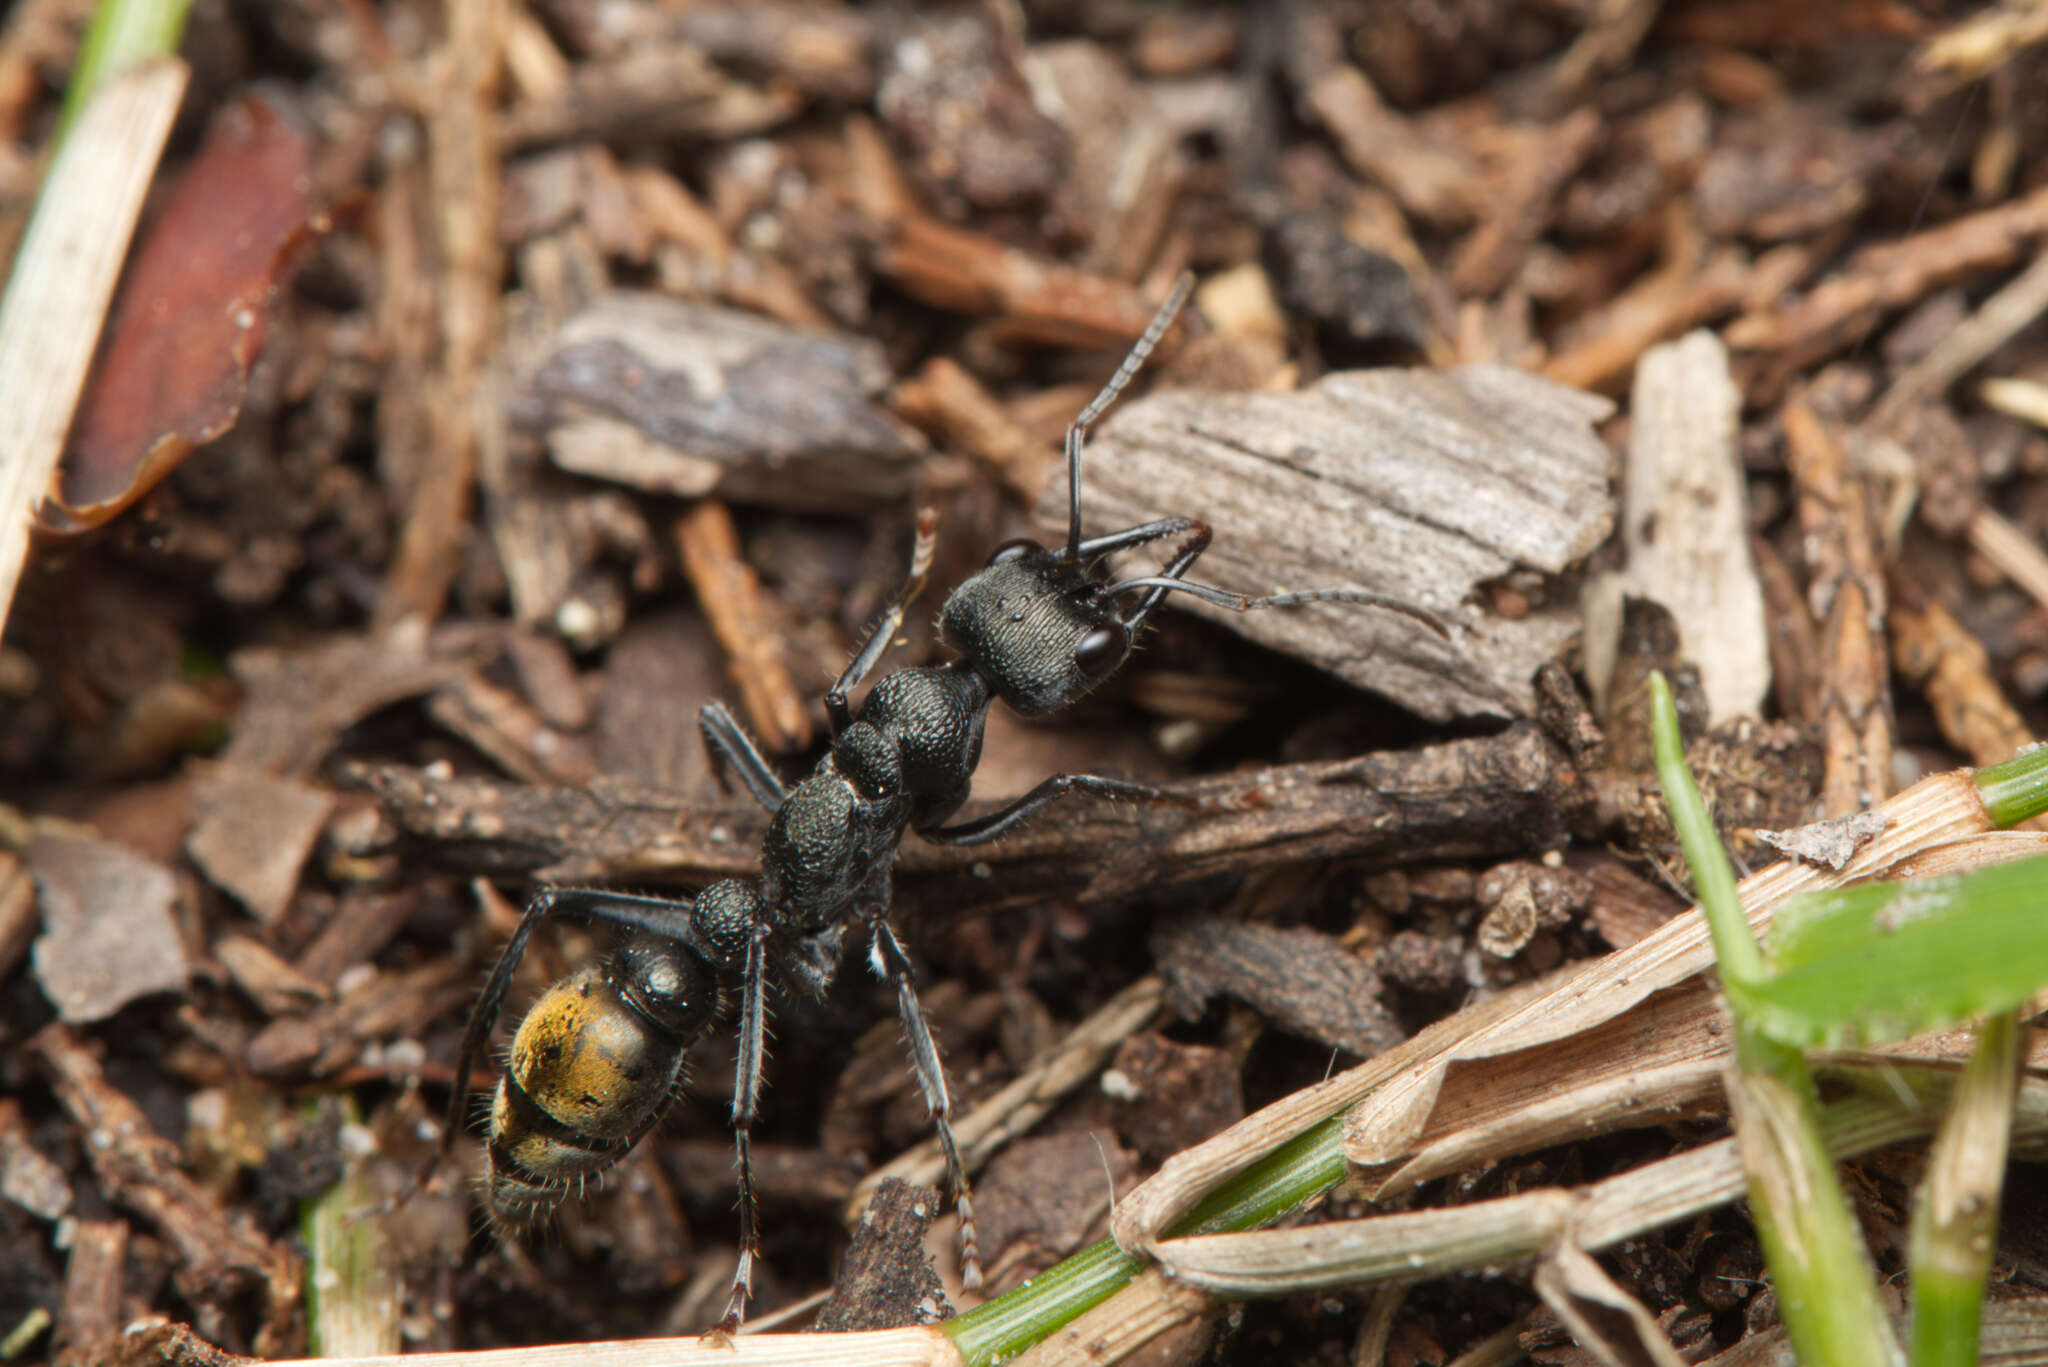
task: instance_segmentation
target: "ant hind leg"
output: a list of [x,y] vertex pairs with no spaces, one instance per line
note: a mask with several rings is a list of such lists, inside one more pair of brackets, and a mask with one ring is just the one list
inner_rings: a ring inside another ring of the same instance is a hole
[[728,1339],[740,1327],[752,1289],[753,1270],[760,1248],[756,1195],[751,1160],[751,1131],[757,1117],[759,1097],[764,1075],[766,1033],[767,925],[758,923],[749,942],[743,980],[735,1090],[732,1115],[738,1173],[741,1223],[739,1254],[727,1303],[721,1319],[706,1337],[716,1340]]
[[970,1185],[952,1126],[953,1110],[941,1060],[916,993],[912,965],[880,906],[874,906],[863,913],[873,937],[873,961],[877,974],[894,985],[916,1077],[925,1096],[945,1163],[948,1186],[953,1193],[958,1214],[962,1285],[969,1291],[978,1289],[982,1282],[977,1227],[973,1211]]

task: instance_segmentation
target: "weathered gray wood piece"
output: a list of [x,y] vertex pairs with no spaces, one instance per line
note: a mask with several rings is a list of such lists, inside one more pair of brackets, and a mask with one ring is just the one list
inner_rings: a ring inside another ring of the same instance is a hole
[[897,500],[908,491],[926,445],[921,436],[871,401],[893,378],[880,345],[862,338],[807,332],[745,312],[644,292],[610,291],[564,322],[546,357],[525,383],[513,415],[524,428],[545,432],[551,458],[565,469],[684,497],[708,495],[799,510],[840,512]]
[[[1240,614],[1177,597],[1172,602],[1382,694],[1427,719],[1528,715],[1534,707],[1531,677],[1579,629],[1573,571],[1612,528],[1611,454],[1592,427],[1612,411],[1610,402],[1507,367],[1479,366],[1447,371],[1347,371],[1294,394],[1168,392],[1131,403],[1100,428],[1084,462],[1084,523],[1091,534],[1181,512],[1210,522],[1217,537],[1191,577],[1234,591],[1256,594],[1321,587],[1357,587],[1427,608],[1454,626],[1448,643],[1402,615],[1355,606],[1324,605]],[[1511,586],[1530,608],[1514,618],[1499,615],[1483,585]],[[1066,490],[1057,480],[1036,513],[1047,527],[1064,527]]]

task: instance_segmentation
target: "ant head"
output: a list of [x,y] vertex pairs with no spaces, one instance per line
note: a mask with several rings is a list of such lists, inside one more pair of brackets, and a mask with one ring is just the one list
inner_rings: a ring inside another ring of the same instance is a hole
[[941,636],[1015,711],[1027,716],[1043,714],[1073,703],[1123,663],[1131,648],[1131,633],[1103,585],[1090,578],[1081,560],[1026,539],[1008,542],[996,551],[986,567],[963,583],[946,601],[940,616]]
[[1115,547],[1082,541],[1081,461],[1088,430],[1138,372],[1191,293],[1194,276],[1183,274],[1111,379],[1070,424],[1064,442],[1068,479],[1069,523],[1065,545],[1054,551],[1025,538],[999,546],[986,567],[961,585],[942,607],[940,634],[1015,711],[1028,716],[1049,712],[1074,702],[1124,662],[1143,609],[1127,620],[1118,610],[1115,591],[1090,577],[1088,568],[1099,551]]

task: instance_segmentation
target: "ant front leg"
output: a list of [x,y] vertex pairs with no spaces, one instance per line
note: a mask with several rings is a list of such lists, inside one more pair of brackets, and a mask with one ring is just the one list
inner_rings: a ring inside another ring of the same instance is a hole
[[1187,806],[1190,800],[1155,786],[1091,775],[1057,774],[1039,783],[1030,791],[996,812],[951,826],[918,830],[921,837],[936,844],[960,846],[980,844],[997,838],[1071,791],[1088,792],[1102,797]]
[[937,515],[932,508],[920,509],[910,567],[905,582],[892,602],[868,632],[854,656],[823,700],[832,737],[836,739],[853,721],[848,695],[865,679],[891,645],[909,608],[922,591],[935,552]]
[[699,728],[721,788],[727,788],[727,770],[737,772],[743,784],[762,807],[772,815],[779,809],[788,791],[757,746],[723,704],[714,701],[704,705],[699,712]]
[[952,1128],[953,1109],[941,1059],[915,990],[913,967],[887,919],[884,905],[870,905],[862,914],[872,934],[872,964],[877,974],[894,986],[915,1074],[927,1103],[945,1163],[948,1185],[953,1193],[960,1223],[959,1236],[962,1284],[966,1290],[977,1290],[983,1281],[969,1179]]

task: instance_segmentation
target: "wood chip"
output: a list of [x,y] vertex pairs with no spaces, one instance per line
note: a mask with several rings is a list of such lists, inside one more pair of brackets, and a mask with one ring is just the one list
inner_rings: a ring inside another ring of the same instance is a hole
[[121,1332],[124,1324],[125,1285],[130,1235],[128,1224],[118,1220],[88,1220],[79,1222],[72,1233],[56,1336],[61,1351],[80,1356],[101,1347]]
[[194,792],[199,814],[185,845],[188,853],[214,884],[229,892],[260,921],[273,924],[283,916],[299,881],[301,870],[333,811],[337,800],[331,791],[233,764],[198,764]]
[[186,953],[176,922],[177,878],[169,869],[118,844],[87,836],[38,835],[26,849],[43,911],[44,933],[34,942],[32,958],[37,979],[65,1022],[83,1024],[105,1019],[142,996],[182,989],[188,972]]
[[1798,509],[1810,563],[1808,595],[1829,661],[1822,685],[1821,712],[1827,770],[1823,796],[1824,816],[1851,816],[1890,794],[1893,739],[1884,622],[1887,601],[1865,481],[1849,469],[1841,441],[1803,399],[1793,399],[1784,408],[1788,463],[1798,491]]
[[698,601],[725,650],[731,675],[748,719],[769,749],[783,754],[807,745],[813,733],[808,710],[783,663],[780,634],[773,626],[766,595],[756,574],[740,555],[737,530],[728,510],[716,500],[702,500],[676,520],[674,533],[685,570],[697,592]]
[[[801,510],[841,512],[900,497],[909,489],[923,441],[870,400],[889,384],[890,373],[880,346],[872,341],[799,331],[752,314],[650,294],[612,291],[564,323],[519,401],[522,424],[548,434],[552,455],[562,466],[670,493],[718,492],[721,497]],[[578,428],[595,420],[609,422],[594,435]],[[646,440],[634,442],[620,435],[621,426]]]
[[1772,679],[1762,589],[1750,559],[1748,501],[1740,448],[1741,397],[1730,376],[1727,351],[1711,333],[1698,330],[1677,342],[1651,349],[1638,365],[1632,396],[1622,529],[1626,548],[1628,592],[1664,603],[1677,623],[1685,659],[1698,669],[1713,725],[1743,715],[1759,716]]
[[269,1015],[285,1014],[323,1003],[330,996],[321,984],[308,977],[259,941],[244,935],[228,935],[213,945],[213,954],[229,971],[237,986]]
[[[1335,374],[1302,392],[1284,395],[1167,393],[1131,403],[1104,423],[1084,462],[1083,519],[1097,533],[1175,514],[1200,516],[1218,535],[1191,578],[1251,594],[1324,587],[1356,587],[1414,604],[1454,623],[1455,640],[1448,643],[1406,617],[1342,604],[1240,614],[1178,599],[1176,605],[1372,690],[1427,718],[1525,715],[1535,707],[1530,678],[1578,629],[1577,602],[1559,592],[1542,602],[1544,586],[1586,556],[1612,528],[1611,454],[1590,427],[1610,411],[1605,401],[1502,368],[1472,367],[1447,372],[1382,371]],[[1495,616],[1474,600],[1478,586],[1511,577],[1539,599],[1518,620]],[[1055,488],[1036,509],[1042,526],[1065,527],[1065,490]],[[1139,551],[1121,564],[1154,564]]]
[[1344,949],[1337,939],[1306,928],[1280,928],[1208,918],[1168,930],[1155,939],[1154,952],[1168,986],[1168,1002],[1184,1018],[1196,1018],[1210,997],[1222,994],[1249,1004],[1278,1029],[1368,1058],[1399,1042],[1404,1033],[1381,1003],[1379,977],[1364,960]]

